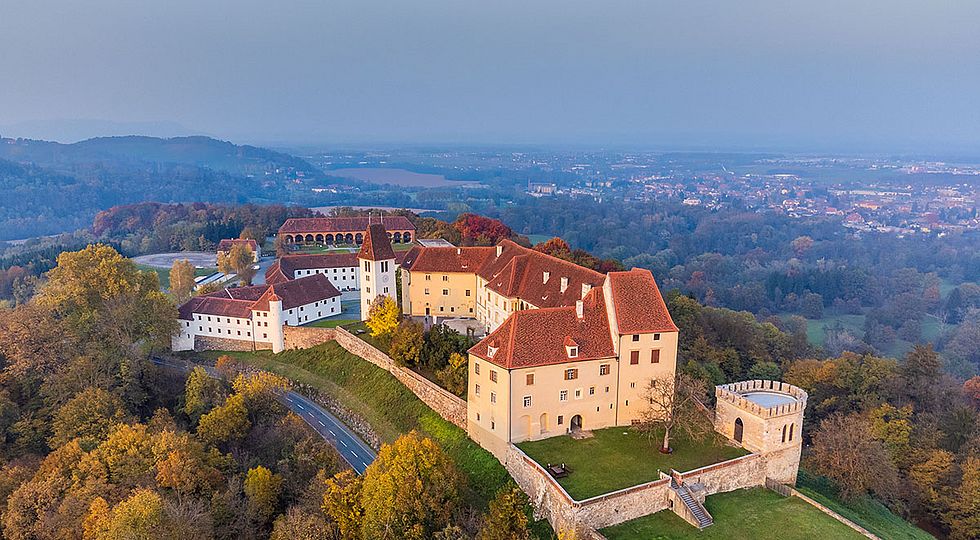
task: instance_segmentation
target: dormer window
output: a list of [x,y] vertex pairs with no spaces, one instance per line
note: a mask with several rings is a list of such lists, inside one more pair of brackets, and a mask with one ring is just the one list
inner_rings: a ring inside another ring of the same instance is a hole
[[545,284],[549,281],[550,277],[550,272],[546,271],[544,271],[543,274],[543,283],[545,283]]
[[488,346],[487,353],[490,358],[493,358],[497,352],[499,348],[498,347]]
[[567,346],[566,348],[567,354],[569,358],[574,358],[578,357],[578,347],[576,346]]

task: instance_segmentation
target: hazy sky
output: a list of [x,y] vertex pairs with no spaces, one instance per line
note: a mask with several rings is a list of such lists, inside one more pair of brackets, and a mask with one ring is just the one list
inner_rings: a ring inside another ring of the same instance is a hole
[[275,143],[405,142],[634,144],[685,147],[750,148],[754,147],[873,150],[980,149],[980,0],[777,1],[459,0],[259,0],[0,0],[0,127],[3,135],[69,138],[88,135],[87,131],[140,131],[152,134],[203,133],[242,142]]

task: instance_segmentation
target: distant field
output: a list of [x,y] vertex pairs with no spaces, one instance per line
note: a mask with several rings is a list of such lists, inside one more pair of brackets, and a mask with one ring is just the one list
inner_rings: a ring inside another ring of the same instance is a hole
[[647,540],[804,540],[819,539],[862,540],[864,536],[822,512],[799,498],[785,497],[763,488],[753,488],[708,496],[704,504],[714,519],[714,524],[700,531],[669,510],[664,510],[651,515],[601,530],[608,540],[642,539]]
[[[860,339],[864,334],[865,315],[835,315],[817,319],[807,319],[807,333],[809,342],[813,345],[823,347],[826,335],[825,329],[833,327],[839,323],[842,327],[851,332]],[[922,322],[922,341],[934,343],[938,338],[940,333],[940,323],[935,317],[927,315]],[[914,344],[897,338],[893,344],[882,352],[889,357],[902,357],[911,349]]]
[[436,174],[417,173],[403,169],[391,168],[343,168],[327,171],[328,175],[350,178],[376,184],[390,184],[408,187],[435,187],[477,185],[477,182],[467,181],[457,181],[449,180],[445,176]]
[[529,234],[527,236],[532,245],[533,245],[550,240],[553,236],[549,235],[539,234]]

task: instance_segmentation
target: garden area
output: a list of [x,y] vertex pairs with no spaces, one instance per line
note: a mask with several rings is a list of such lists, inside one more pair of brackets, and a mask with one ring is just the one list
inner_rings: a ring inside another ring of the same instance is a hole
[[520,443],[518,447],[542,466],[564,463],[571,472],[568,476],[557,480],[574,499],[579,500],[660,479],[659,471],[668,472],[671,468],[683,472],[748,454],[744,449],[727,445],[722,439],[713,434],[701,442],[688,440],[679,433],[671,438],[672,454],[661,454],[659,450],[662,433],[652,438],[642,432],[630,428],[616,427],[592,431],[593,437],[579,440],[564,435],[537,441]]
[[799,498],[783,496],[763,488],[753,488],[718,494],[707,497],[705,506],[714,519],[714,524],[700,531],[669,510],[665,510],[615,526],[604,529],[600,532],[610,540],[644,539],[649,540],[682,540],[686,539],[713,540],[804,540],[823,538],[839,540],[860,539],[864,536]]

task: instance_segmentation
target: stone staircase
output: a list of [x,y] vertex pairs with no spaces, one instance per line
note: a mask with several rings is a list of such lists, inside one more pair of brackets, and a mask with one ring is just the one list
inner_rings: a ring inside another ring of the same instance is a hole
[[[685,516],[675,511],[684,518],[693,517],[694,525],[701,529],[703,529],[713,524],[713,519],[701,502],[695,497],[687,486],[677,483],[673,477],[671,480],[671,489],[675,492],[677,496],[684,504],[688,512],[689,516]],[[693,521],[690,519],[686,519],[688,522]]]

